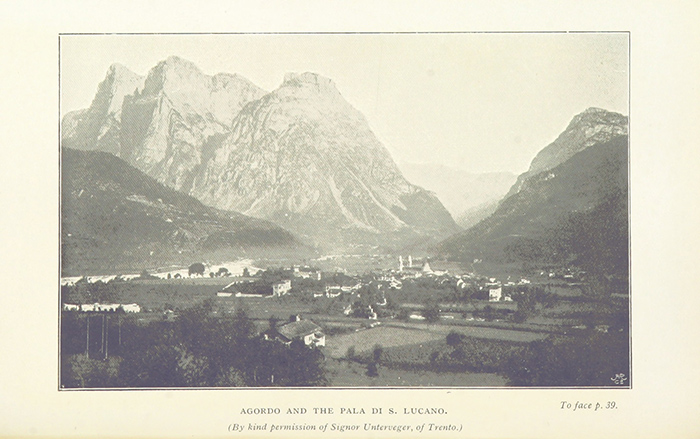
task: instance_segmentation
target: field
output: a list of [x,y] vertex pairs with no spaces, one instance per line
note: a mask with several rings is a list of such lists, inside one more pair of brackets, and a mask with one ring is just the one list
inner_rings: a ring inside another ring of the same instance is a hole
[[349,347],[354,346],[355,350],[358,354],[370,350],[377,344],[385,348],[435,340],[439,340],[444,338],[444,334],[427,331],[390,327],[376,327],[374,328],[336,336],[327,337],[326,344],[326,355],[335,358],[340,358],[344,357]]
[[[507,341],[512,342],[529,342],[546,338],[549,334],[543,333],[513,330],[490,327],[474,326],[463,326],[438,324],[434,325],[422,323],[391,322],[389,325],[399,328],[411,328],[415,330],[427,331],[434,334],[439,335],[439,338],[443,338],[449,333],[453,331],[475,338]],[[414,343],[421,340],[413,340]]]
[[335,360],[328,358],[325,365],[331,386],[346,387],[400,387],[404,386],[417,387],[440,386],[489,387],[501,387],[506,385],[506,381],[502,376],[492,373],[465,373],[443,372],[439,373],[421,370],[406,370],[392,369],[380,366],[376,377],[367,376],[365,366],[358,363],[341,360]]
[[346,354],[349,347],[353,346],[357,354],[370,351],[376,344],[385,349],[408,345],[425,347],[425,351],[431,351],[431,346],[443,342],[448,333],[454,331],[476,339],[495,340],[516,343],[525,343],[546,338],[549,334],[485,327],[419,324],[413,323],[392,322],[387,325],[345,334],[327,337],[326,344],[326,354],[333,358],[343,358]]

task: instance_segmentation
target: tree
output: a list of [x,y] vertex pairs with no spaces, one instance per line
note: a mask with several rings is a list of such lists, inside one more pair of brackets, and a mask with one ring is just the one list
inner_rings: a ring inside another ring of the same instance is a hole
[[491,321],[495,320],[497,314],[495,309],[493,308],[489,305],[488,305],[484,308],[483,312],[483,316],[486,321]]
[[230,275],[230,274],[229,270],[225,267],[220,267],[217,273],[215,274],[219,277],[226,277]]
[[145,268],[140,274],[139,278],[143,280],[151,279],[155,279],[155,276],[151,275]]
[[204,264],[199,262],[197,263],[193,263],[193,264],[189,266],[188,272],[189,276],[192,276],[193,274],[197,274],[201,276],[204,274],[205,268]]
[[244,277],[250,277],[250,273],[248,267],[244,267],[242,275]]
[[273,314],[268,320],[268,330],[274,333],[276,331],[278,323],[281,320]]
[[440,310],[436,301],[430,301],[426,303],[423,314],[427,322],[433,323],[438,321],[440,317]]
[[457,346],[463,341],[464,337],[465,336],[453,330],[446,336],[446,341],[447,345],[453,348]]
[[377,344],[376,344],[373,349],[373,354],[372,359],[374,363],[379,364],[380,364],[382,355],[383,353],[383,349],[381,345]]
[[366,374],[371,377],[375,377],[379,376],[379,373],[377,364],[373,362],[369,362],[367,365],[367,369]]

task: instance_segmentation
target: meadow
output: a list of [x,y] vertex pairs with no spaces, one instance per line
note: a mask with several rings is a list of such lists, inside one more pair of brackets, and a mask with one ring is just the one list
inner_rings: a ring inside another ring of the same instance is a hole
[[326,373],[330,385],[340,387],[430,387],[441,386],[448,387],[453,386],[476,387],[501,387],[506,385],[506,379],[498,374],[492,373],[446,372],[436,372],[418,369],[414,370],[396,369],[385,367],[380,365],[378,369],[378,376],[371,377],[367,375],[365,365],[356,362],[327,358],[325,365]]

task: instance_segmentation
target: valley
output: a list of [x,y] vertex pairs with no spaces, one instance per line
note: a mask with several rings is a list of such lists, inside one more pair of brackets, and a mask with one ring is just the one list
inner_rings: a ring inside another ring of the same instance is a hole
[[334,80],[313,72],[287,74],[280,85],[269,92],[238,74],[206,74],[190,61],[171,55],[141,76],[118,64],[110,66],[89,107],[66,114],[62,120],[61,187],[61,386],[65,388],[453,386],[466,387],[612,387],[615,375],[629,376],[630,335],[628,161],[628,117],[593,106],[573,116],[563,132],[536,153],[527,171],[517,176],[509,172],[468,173],[458,167],[396,162],[362,113],[345,99]]

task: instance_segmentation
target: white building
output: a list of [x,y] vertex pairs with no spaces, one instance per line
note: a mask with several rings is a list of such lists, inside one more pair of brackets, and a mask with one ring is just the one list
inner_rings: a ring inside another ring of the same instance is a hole
[[502,294],[502,287],[497,287],[499,288],[495,288],[489,289],[489,301],[492,302],[496,302],[501,300]]
[[273,295],[277,296],[281,296],[287,294],[291,289],[291,280],[284,280],[277,282],[272,285],[273,291]]
[[134,303],[132,304],[127,304],[121,305],[122,309],[127,313],[136,313],[141,312],[141,308],[138,304]]

